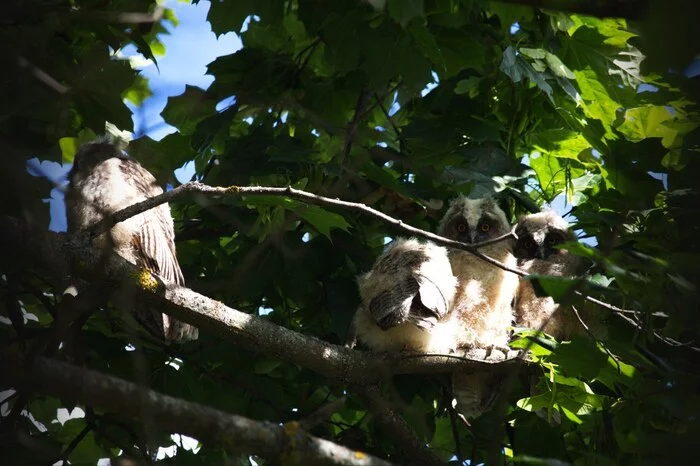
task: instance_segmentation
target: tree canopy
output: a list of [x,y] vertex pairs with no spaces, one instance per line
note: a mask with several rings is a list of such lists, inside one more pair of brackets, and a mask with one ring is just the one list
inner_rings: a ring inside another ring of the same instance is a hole
[[[0,83],[2,241],[0,295],[1,445],[6,464],[94,464],[102,457],[118,464],[155,462],[158,448],[173,446],[179,432],[202,441],[195,451],[178,446],[167,464],[381,464],[500,463],[563,464],[663,464],[688,461],[699,433],[700,241],[698,80],[683,73],[698,51],[694,28],[698,7],[678,0],[664,2],[611,0],[598,2],[447,0],[219,0],[211,3],[207,18],[215,34],[240,33],[243,49],[215,60],[207,67],[215,82],[206,90],[191,86],[170,100],[161,116],[178,130],[159,141],[144,136],[130,142],[128,150],[165,185],[177,185],[173,171],[194,160],[197,183],[171,193],[178,254],[189,290],[165,290],[139,282],[138,296],[201,328],[199,340],[175,345],[155,341],[109,299],[115,276],[139,275],[128,264],[107,262],[60,234],[47,233],[49,180],[27,173],[27,161],[33,158],[71,164],[78,145],[104,133],[106,123],[133,130],[127,101],[138,106],[150,93],[148,81],[116,52],[131,43],[157,64],[165,21],[177,25],[173,11],[146,0],[14,0],[5,7],[0,33],[6,68]],[[458,195],[495,196],[511,218],[562,202],[581,241],[564,246],[595,264],[584,277],[534,278],[546,293],[576,309],[597,308],[605,317],[606,339],[584,335],[562,342],[516,328],[512,346],[529,350],[530,361],[492,365],[510,376],[495,410],[465,425],[451,411],[448,373],[477,365],[443,358],[393,358],[341,348],[359,301],[355,278],[370,267],[389,239],[411,234],[406,225],[433,233],[450,199]],[[75,297],[63,293],[70,280],[82,280],[88,291]],[[537,391],[530,393],[529,376],[538,377]],[[77,406],[85,415],[64,419]]]

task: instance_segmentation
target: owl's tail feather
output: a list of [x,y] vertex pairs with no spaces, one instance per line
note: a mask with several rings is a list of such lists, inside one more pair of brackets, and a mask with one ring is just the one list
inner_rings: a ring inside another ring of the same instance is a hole
[[181,341],[198,340],[198,329],[191,325],[177,320],[169,316],[164,314],[163,318],[165,339],[171,341]]
[[168,315],[162,313],[158,310],[144,307],[145,306],[135,306],[133,314],[137,321],[152,335],[159,339],[167,342],[172,341],[185,341],[198,339],[198,329],[189,324],[179,321]]

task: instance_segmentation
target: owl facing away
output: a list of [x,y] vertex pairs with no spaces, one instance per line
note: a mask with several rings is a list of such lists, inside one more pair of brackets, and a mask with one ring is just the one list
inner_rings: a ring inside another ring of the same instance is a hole
[[377,260],[370,271],[357,279],[361,302],[353,322],[354,331],[359,341],[373,350],[394,352],[404,350],[440,353],[450,352],[455,349],[453,328],[443,321],[452,306],[457,280],[452,273],[446,249],[432,243],[400,238],[390,244]]
[[[459,348],[506,348],[509,340],[509,331],[513,318],[512,304],[518,284],[518,277],[512,273],[490,264],[466,251],[453,249],[449,253],[452,270],[458,281],[451,318],[457,321],[457,340]],[[439,227],[438,233],[447,238],[471,244],[475,244],[507,234],[512,229],[505,215],[493,198],[470,199],[460,196],[452,202]],[[501,376],[484,373],[463,373],[457,372],[453,374],[452,386],[459,411],[467,417],[477,417],[491,407]],[[516,261],[512,253],[513,241],[508,239],[480,248],[481,252],[510,267],[515,267]]]
[[[68,233],[75,233],[91,226],[108,216],[133,204],[163,193],[154,176],[135,160],[122,152],[114,142],[104,139],[82,145],[76,153],[73,166],[68,176],[69,184],[66,194]],[[184,285],[184,279],[176,255],[173,222],[168,204],[163,204],[116,224],[109,232],[96,237],[93,243],[96,247],[109,249],[135,265],[143,267],[159,276],[165,284]],[[166,314],[135,304],[133,308],[134,316],[153,334],[162,339],[171,340],[189,340],[198,338],[198,330],[190,325],[176,320]]]
[[[576,276],[584,270],[585,264],[580,257],[570,254],[567,250],[558,249],[557,246],[576,239],[567,222],[553,211],[545,211],[520,217],[516,229],[517,240],[514,252],[520,269],[530,274],[561,276]],[[549,296],[537,296],[531,280],[521,279],[515,304],[516,326],[542,330],[558,340],[569,339],[575,333],[579,333],[584,330],[578,319],[571,310],[564,309]],[[595,318],[589,314],[583,319],[596,328],[603,329],[597,325]]]

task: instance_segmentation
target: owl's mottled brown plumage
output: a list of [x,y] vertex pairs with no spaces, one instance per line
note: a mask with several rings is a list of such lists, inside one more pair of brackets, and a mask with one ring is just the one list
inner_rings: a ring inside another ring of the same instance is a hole
[[[81,146],[75,155],[74,164],[68,176],[70,183],[66,193],[66,207],[69,233],[74,233],[94,225],[105,217],[136,203],[164,192],[153,176],[136,161],[124,153],[110,140],[99,140]],[[167,284],[184,285],[184,279],[176,256],[173,223],[168,204],[163,204],[116,224],[107,235],[101,235],[95,239],[94,244],[99,247],[109,247],[123,258],[156,274]],[[168,340],[196,339],[198,335],[197,329],[158,311],[145,308],[137,303],[133,307],[135,317],[152,333]]]
[[[514,251],[520,268],[529,274],[563,276],[574,276],[580,273],[584,265],[579,257],[556,247],[562,243],[576,239],[567,222],[553,211],[545,211],[524,216],[519,219],[516,229],[517,241]],[[558,340],[569,339],[575,333],[583,332],[583,328],[572,310],[563,308],[548,296],[537,296],[531,281],[521,278],[515,305],[516,326],[534,329],[541,329]],[[586,319],[591,324],[595,324],[595,319]]]
[[414,239],[397,239],[389,245],[384,253],[378,258],[370,271],[357,279],[362,304],[356,314],[353,324],[358,340],[371,349],[381,351],[394,351],[409,350],[425,352],[448,352],[455,349],[453,328],[444,322],[454,296],[456,280],[452,273],[446,250],[430,242],[422,243]]
[[[459,326],[457,339],[459,347],[467,349],[474,348],[507,348],[510,327],[513,319],[512,303],[518,283],[518,276],[485,262],[469,252],[460,250],[450,250],[449,255],[453,273],[458,279],[457,290],[450,318],[456,320]],[[454,240],[475,244],[507,234],[511,228],[505,214],[492,198],[472,199],[460,197],[452,202],[439,227],[439,234]],[[472,374],[454,373],[452,383],[458,409],[467,417],[475,417],[489,409],[494,397],[494,390],[500,380],[499,376],[488,374]],[[506,240],[481,248],[480,251],[506,265],[512,267],[517,264],[512,252],[513,240]]]

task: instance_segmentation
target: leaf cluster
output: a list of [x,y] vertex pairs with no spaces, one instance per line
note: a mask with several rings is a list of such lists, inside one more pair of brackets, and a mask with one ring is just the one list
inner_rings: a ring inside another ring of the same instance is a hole
[[[213,186],[250,185],[290,187],[368,205],[406,223],[434,232],[450,197],[496,195],[512,219],[553,202],[570,210],[580,242],[565,247],[593,264],[585,277],[566,279],[538,278],[543,289],[558,300],[603,317],[608,336],[601,342],[583,335],[560,343],[532,332],[519,334],[513,344],[531,350],[535,369],[511,384],[504,416],[486,415],[467,428],[450,417],[447,378],[401,375],[385,382],[381,394],[395,406],[419,438],[444,461],[485,461],[496,444],[500,461],[534,463],[552,460],[578,464],[640,464],[685,461],[699,430],[698,365],[700,228],[697,183],[700,136],[696,81],[664,67],[650,42],[649,20],[604,19],[501,2],[428,0],[374,2],[299,0],[224,0],[211,2],[207,19],[216,35],[239,32],[244,48],[215,60],[207,67],[215,82],[206,90],[188,86],[183,94],[169,99],[162,116],[179,131],[157,142],[146,137],[131,142],[130,151],[165,184],[182,165],[194,160],[196,179]],[[162,21],[146,26],[115,21],[114,13],[154,11],[150,1],[17,0],[0,26],[0,39],[9,68],[1,81],[0,138],[6,155],[0,201],[11,213],[48,226],[46,182],[24,171],[29,158],[71,161],[78,143],[102,132],[106,121],[128,130],[133,125],[124,99],[138,105],[149,93],[147,82],[113,52],[133,42],[144,56],[155,60],[161,48]],[[176,222],[178,254],[189,288],[285,327],[340,344],[359,302],[355,282],[396,233],[379,220],[282,198],[253,196],[230,202],[205,201],[171,205]],[[252,418],[280,423],[302,420],[331,401],[348,396],[341,408],[313,429],[312,434],[400,463],[410,461],[352,389],[306,369],[238,348],[216,335],[203,333],[197,342],[167,346],[151,340],[126,313],[107,305],[91,314],[80,333],[79,349],[62,348],[58,355],[168,394]],[[85,417],[55,422],[61,400],[15,394],[5,404],[2,423],[27,434],[12,439],[12,462],[30,464],[65,458],[74,464],[122,454],[151,462],[159,447],[173,446],[174,439],[147,422],[135,423],[84,407]],[[2,295],[8,319],[0,327],[3,342],[49,329],[61,304],[60,292],[20,266],[3,266]],[[232,457],[219,445],[205,445],[196,453],[176,447],[173,464],[275,464],[258,458]],[[574,299],[573,289],[613,305],[620,313]]]

